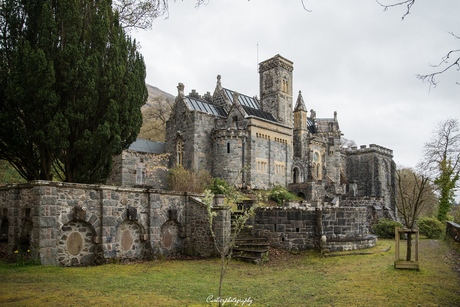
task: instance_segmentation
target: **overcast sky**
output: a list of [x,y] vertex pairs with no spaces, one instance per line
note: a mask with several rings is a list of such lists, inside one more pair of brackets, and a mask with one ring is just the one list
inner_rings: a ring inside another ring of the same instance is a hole
[[170,2],[169,17],[156,19],[152,30],[132,32],[141,45],[147,68],[147,83],[176,96],[178,82],[184,83],[186,94],[195,89],[201,94],[214,91],[217,74],[222,75],[222,86],[249,96],[259,96],[258,63],[278,54],[294,62],[294,104],[299,90],[301,90],[307,109],[314,109],[320,118],[331,117],[337,110],[340,127],[345,138],[353,140],[359,145],[377,144],[394,150],[394,161],[401,166],[414,166],[420,159],[424,143],[428,141],[439,122],[448,118],[459,118],[460,114],[460,73],[454,70],[439,77],[439,85],[429,91],[429,85],[420,81],[414,75],[435,72],[429,65],[438,63],[449,50],[458,49],[460,44],[449,32],[460,35],[460,0],[418,0],[407,17],[401,22],[406,7],[396,7],[385,12],[374,0],[356,0],[304,1],[310,12],[305,11],[300,0],[209,0],[208,4],[196,9],[194,0]]

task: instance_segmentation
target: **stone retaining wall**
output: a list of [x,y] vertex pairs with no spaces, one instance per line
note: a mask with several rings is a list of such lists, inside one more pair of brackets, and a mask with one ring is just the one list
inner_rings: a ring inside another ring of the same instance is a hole
[[450,221],[449,220],[446,224],[446,234],[451,237],[457,242],[460,242],[460,225]]
[[270,241],[270,245],[280,248],[290,250],[302,250],[318,248],[320,245],[320,239],[323,234],[326,238],[326,243],[322,245],[322,248],[332,251],[350,250],[370,247],[375,245],[377,239],[369,234],[369,226],[367,220],[367,207],[347,208],[292,208],[290,209],[278,207],[276,208],[262,208],[257,210],[254,220],[254,230],[256,234],[267,237]]
[[[26,184],[14,185],[0,188],[1,239],[8,242],[10,252],[30,250],[32,258],[40,260],[40,264],[70,266],[89,265],[106,262],[112,259],[141,259],[147,256],[163,255],[167,256],[187,253],[195,255],[208,255],[214,252],[210,234],[206,206],[198,201],[190,202],[188,194],[168,193],[151,190],[108,186],[37,181]],[[228,228],[230,217],[227,208],[219,207],[220,218],[215,220],[215,229]],[[214,231],[218,236],[223,231]],[[198,243],[204,241],[208,244]]]

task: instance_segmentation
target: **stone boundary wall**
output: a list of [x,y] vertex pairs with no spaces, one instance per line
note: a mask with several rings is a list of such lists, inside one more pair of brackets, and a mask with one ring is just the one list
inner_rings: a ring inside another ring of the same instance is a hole
[[253,227],[256,235],[263,236],[269,239],[271,245],[278,248],[289,250],[302,250],[319,248],[321,236],[326,236],[326,243],[320,247],[332,251],[336,251],[360,249],[374,246],[377,239],[369,234],[369,226],[367,220],[367,208],[363,207],[349,208],[351,207],[335,208],[289,208],[275,207],[277,208],[260,208],[256,210]]
[[[205,255],[211,251],[209,242],[214,242],[206,230],[205,222],[209,217],[204,204],[190,203],[188,193],[169,193],[146,189],[122,188],[110,186],[36,181],[31,183],[0,187],[0,217],[2,233],[1,238],[7,241],[10,252],[30,250],[31,256],[46,265],[81,266],[107,262],[113,259],[139,259],[161,255],[167,256],[188,253],[194,255]],[[224,207],[218,207],[221,217],[215,220],[215,227],[229,227],[230,215]],[[196,242],[208,242],[207,246]],[[200,206],[200,210],[195,209]]]
[[460,225],[450,221],[446,222],[446,234],[451,237],[457,242],[460,242]]

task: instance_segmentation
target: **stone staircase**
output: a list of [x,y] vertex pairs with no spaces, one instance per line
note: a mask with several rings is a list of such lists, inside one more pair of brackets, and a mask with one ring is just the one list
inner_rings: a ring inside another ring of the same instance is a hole
[[[232,258],[255,263],[261,263],[265,255],[267,255],[269,248],[269,241],[265,238],[259,237],[255,237],[252,233],[252,228],[246,224],[235,240],[235,245],[233,248],[233,254]],[[243,214],[240,212],[234,212],[232,215],[232,219],[235,219],[234,215]],[[232,229],[233,227],[233,221],[232,223]]]

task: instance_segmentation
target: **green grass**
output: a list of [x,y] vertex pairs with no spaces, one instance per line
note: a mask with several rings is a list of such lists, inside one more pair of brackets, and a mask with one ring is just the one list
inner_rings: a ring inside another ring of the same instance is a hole
[[[285,253],[270,255],[271,260],[261,266],[232,260],[224,282],[223,297],[251,298],[253,306],[460,306],[460,276],[452,270],[453,260],[449,249],[445,241],[429,240],[420,240],[420,271],[393,269],[394,249],[393,240],[380,240],[377,246],[370,250],[375,253],[368,255],[351,255],[321,258],[317,252],[302,252],[296,255]],[[83,268],[70,268],[35,266],[16,266],[4,263],[0,264],[0,306],[207,306],[206,298],[211,295],[217,296],[220,262],[216,259],[201,260],[166,260],[124,265],[114,264]],[[236,306],[227,302],[226,306]]]

